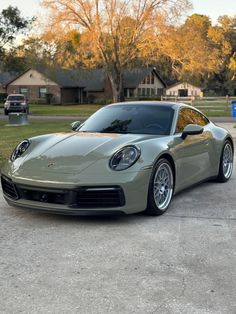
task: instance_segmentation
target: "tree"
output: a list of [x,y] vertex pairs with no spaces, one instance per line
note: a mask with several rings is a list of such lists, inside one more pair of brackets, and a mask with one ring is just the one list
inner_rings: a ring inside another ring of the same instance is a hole
[[214,64],[212,64],[212,46],[208,36],[208,31],[211,26],[211,22],[207,16],[197,14],[193,14],[192,16],[188,17],[184,23],[178,27],[169,26],[165,32],[161,34],[159,39],[161,52],[171,59],[173,69],[177,74],[179,78],[184,78],[199,75],[205,75],[214,70]]
[[168,11],[169,16],[176,16],[185,10],[188,6],[188,0],[76,0],[72,1],[68,0],[43,0],[44,5],[51,10],[51,30],[55,29],[54,35],[57,31],[58,24],[64,28],[73,29],[77,28],[80,32],[86,34],[88,39],[87,46],[90,50],[89,55],[87,59],[88,63],[102,65],[106,71],[111,83],[113,94],[113,100],[118,101],[122,100],[123,84],[123,72],[138,56],[140,49],[145,49],[145,39],[149,32],[155,28],[156,22],[161,13],[166,15]]
[[22,17],[18,8],[16,7],[9,6],[8,8],[4,9],[0,12],[0,53],[3,53],[6,47],[12,44],[16,37],[19,33],[24,33],[34,19],[35,18],[28,20]]

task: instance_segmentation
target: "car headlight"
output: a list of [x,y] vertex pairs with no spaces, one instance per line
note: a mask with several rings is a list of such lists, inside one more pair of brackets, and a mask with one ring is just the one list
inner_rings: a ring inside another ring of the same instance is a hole
[[110,161],[109,165],[112,170],[119,171],[124,170],[130,167],[137,161],[140,156],[141,152],[140,149],[135,146],[126,146],[114,154],[110,160]]
[[17,145],[17,146],[12,153],[10,159],[12,162],[16,160],[18,158],[27,150],[30,145],[30,141],[27,139],[24,140]]

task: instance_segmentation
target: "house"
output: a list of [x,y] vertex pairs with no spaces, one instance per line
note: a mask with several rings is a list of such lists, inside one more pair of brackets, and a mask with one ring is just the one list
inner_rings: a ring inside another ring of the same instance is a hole
[[[40,101],[45,102],[45,99],[49,96],[52,103],[81,103],[90,98],[101,98],[112,99],[112,92],[111,85],[103,69],[84,70],[82,69],[36,69],[29,69],[20,75],[16,77],[7,84],[7,93],[20,93],[25,95],[32,101]],[[165,84],[154,68],[145,68],[143,69],[138,69],[126,70],[124,74],[124,94],[126,98],[132,98],[140,96],[147,96],[162,95],[165,87]]]
[[189,83],[185,82],[180,82],[166,88],[166,96],[184,97],[193,96],[200,96],[202,95],[202,91],[201,88],[195,86]]
[[125,98],[147,97],[154,96],[159,96],[163,95],[166,85],[165,83],[157,72],[155,68],[149,67],[145,67],[147,68],[127,69],[124,73],[124,94]]
[[51,95],[51,103],[82,103],[82,94],[84,87],[77,80],[77,76],[75,72],[67,70],[56,69],[54,70],[46,69],[48,70],[40,69],[29,69],[8,83],[7,88],[7,93],[10,94],[15,93],[19,93],[23,94],[28,97],[32,101],[45,101],[47,95]]

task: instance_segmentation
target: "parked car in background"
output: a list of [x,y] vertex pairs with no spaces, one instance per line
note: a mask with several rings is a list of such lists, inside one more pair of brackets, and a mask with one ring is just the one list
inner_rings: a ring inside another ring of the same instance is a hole
[[25,95],[21,94],[9,94],[7,98],[4,105],[4,114],[7,115],[12,112],[21,112],[29,114],[29,107],[28,100]]

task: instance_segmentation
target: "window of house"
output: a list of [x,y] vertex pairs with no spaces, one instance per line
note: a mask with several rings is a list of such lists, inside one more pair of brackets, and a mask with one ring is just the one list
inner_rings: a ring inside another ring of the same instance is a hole
[[157,88],[157,95],[159,96],[163,95],[163,88]]
[[155,89],[153,88],[151,88],[151,94],[152,96],[155,95]]
[[150,88],[147,88],[146,91],[147,92],[146,95],[149,96],[150,96]]
[[24,87],[20,87],[19,89],[19,93],[25,95],[27,98],[28,94],[28,88]]
[[39,98],[46,98],[47,90],[48,89],[44,87],[40,87],[39,90]]
[[146,77],[145,77],[142,82],[141,84],[146,84]]
[[155,74],[151,73],[151,84],[154,85],[154,75]]
[[146,79],[146,83],[149,84],[150,84],[151,79],[150,81],[150,75],[147,75]]
[[142,89],[140,88],[138,88],[138,96],[141,96],[142,92]]
[[142,88],[142,96],[145,96],[145,88]]

